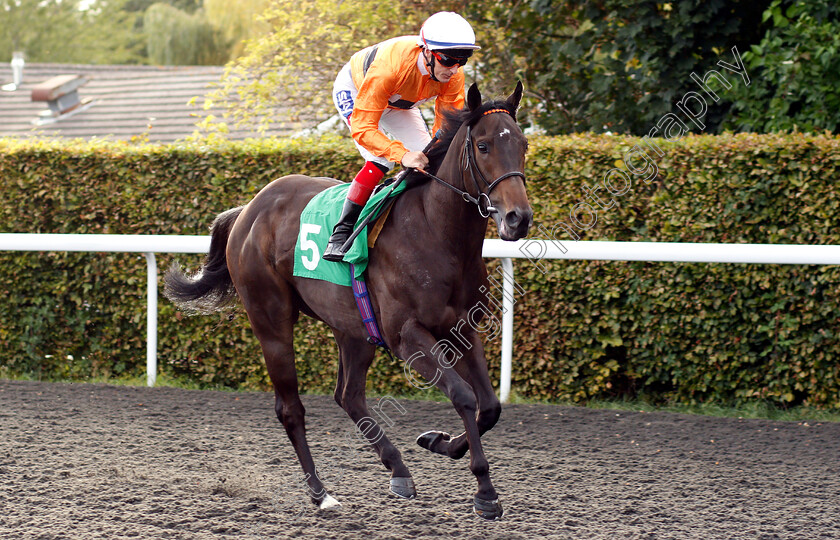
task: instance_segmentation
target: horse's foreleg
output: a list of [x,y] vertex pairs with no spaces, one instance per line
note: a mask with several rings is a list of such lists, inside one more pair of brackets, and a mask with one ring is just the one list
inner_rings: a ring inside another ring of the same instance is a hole
[[[481,436],[495,426],[501,414],[501,404],[492,386],[487,368],[487,364],[482,343],[475,332],[466,336],[473,346],[455,364],[455,369],[458,373],[471,387],[476,396],[478,407],[476,422]],[[454,459],[459,459],[464,456],[469,449],[469,444],[466,432],[452,438],[442,436],[437,445],[436,452],[443,453]],[[428,432],[432,434],[441,432]]]
[[[365,385],[367,373],[375,355],[375,348],[363,340],[345,337],[335,332],[337,342],[339,343],[341,358],[340,370],[341,376],[336,388],[335,396],[338,403],[347,413],[356,425],[356,434],[361,433],[374,448],[384,466],[392,472],[390,483],[390,491],[396,495],[405,498],[415,498],[416,492],[411,475],[403,461],[400,452],[385,435],[378,422],[371,414],[367,406],[365,394]],[[382,417],[390,425],[394,424],[382,409],[384,402],[380,401],[380,407],[374,407],[378,416]]]
[[[438,363],[431,351],[436,342],[434,336],[416,321],[412,320],[407,322],[400,331],[401,340],[398,352],[401,358],[405,358],[409,368],[416,370],[427,380],[434,383],[452,402],[464,424],[466,437],[470,452],[470,461],[469,468],[478,481],[478,490],[475,495],[474,510],[480,516],[489,519],[501,518],[502,508],[498,501],[498,495],[490,480],[489,465],[483,450],[476,416],[478,405],[476,394],[471,386],[451,367],[444,366]],[[418,443],[423,447],[423,442],[418,439]]]

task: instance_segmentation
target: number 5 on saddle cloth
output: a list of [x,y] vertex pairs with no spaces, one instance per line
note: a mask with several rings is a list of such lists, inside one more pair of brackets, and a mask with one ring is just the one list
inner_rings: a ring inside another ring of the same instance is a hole
[[343,262],[333,262],[325,260],[321,256],[328,243],[331,232],[340,215],[350,184],[345,183],[329,188],[315,196],[307,205],[301,214],[300,223],[300,232],[296,242],[293,275],[300,277],[323,280],[339,285],[352,287],[364,323],[368,331],[371,343],[387,348],[378,330],[364,279],[364,272],[368,263],[369,233],[369,224],[382,217],[389,209],[395,198],[406,189],[407,185],[399,179],[391,186],[383,185],[386,189],[381,189],[373,194],[363,209],[358,220],[358,233]]

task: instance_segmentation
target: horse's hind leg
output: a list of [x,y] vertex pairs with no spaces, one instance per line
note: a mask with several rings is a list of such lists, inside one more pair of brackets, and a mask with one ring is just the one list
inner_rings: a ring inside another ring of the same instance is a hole
[[338,505],[338,501],[327,493],[318,474],[306,439],[305,420],[305,410],[299,396],[297,379],[294,362],[293,335],[293,327],[297,318],[297,311],[292,305],[289,295],[278,295],[273,298],[267,298],[263,295],[258,303],[251,303],[246,296],[241,294],[254,331],[260,342],[269,375],[275,390],[275,411],[293,446],[303,470],[309,496],[314,503],[323,509]]
[[[356,425],[356,432],[362,434],[374,448],[384,466],[392,472],[390,483],[390,491],[396,495],[405,498],[412,498],[417,495],[410,473],[402,460],[400,452],[385,435],[378,422],[371,414],[367,405],[365,393],[365,384],[368,370],[375,356],[375,348],[364,340],[347,337],[336,331],[336,340],[339,345],[341,361],[339,378],[336,388],[335,397],[340,406],[344,409]],[[388,397],[380,399],[378,406],[374,406],[377,415],[389,425],[394,425],[387,413],[395,410],[405,412],[399,404],[394,401],[388,411],[384,410],[385,405],[391,401]]]

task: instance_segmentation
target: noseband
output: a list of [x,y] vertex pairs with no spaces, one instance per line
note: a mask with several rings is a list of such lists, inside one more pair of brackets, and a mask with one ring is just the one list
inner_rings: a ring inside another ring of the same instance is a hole
[[[520,177],[525,184],[526,178],[523,172],[516,171],[508,172],[496,178],[493,182],[489,182],[478,167],[474,154],[471,132],[471,126],[467,126],[467,131],[464,145],[461,156],[462,164],[462,171],[469,171],[478,195],[475,197],[432,174],[419,169],[417,171],[429,177],[461,195],[466,202],[475,204],[481,216],[485,218],[498,211],[491,204],[489,195],[503,180],[513,177]],[[486,116],[495,113],[502,113],[511,114],[508,110],[499,108],[485,111],[482,116]],[[482,191],[475,178],[479,177],[486,187],[486,191]]]

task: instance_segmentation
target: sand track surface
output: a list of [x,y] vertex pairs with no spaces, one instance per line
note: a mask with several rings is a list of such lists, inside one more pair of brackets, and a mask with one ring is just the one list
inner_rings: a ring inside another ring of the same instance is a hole
[[665,413],[622,412],[542,405],[506,405],[498,425],[483,437],[493,479],[506,513],[500,522],[486,522],[470,514],[476,484],[465,459],[455,461],[415,446],[416,435],[434,428],[459,434],[463,425],[448,403],[399,400],[402,410],[392,405],[386,432],[399,449],[417,484],[418,498],[407,502],[388,495],[388,474],[373,452],[354,438],[354,424],[329,396],[305,396],[308,436],[316,463],[324,472],[326,487],[343,505],[335,511],[318,511],[308,502],[293,449],[275,416],[272,393],[235,393],[99,385],[0,381],[0,539],[123,539],[403,538],[734,539],[840,539],[840,424],[714,418]]

